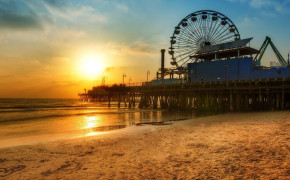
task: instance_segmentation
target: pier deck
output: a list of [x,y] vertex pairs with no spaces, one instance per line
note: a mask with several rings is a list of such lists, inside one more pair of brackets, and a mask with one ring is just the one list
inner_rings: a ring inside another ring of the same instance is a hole
[[290,109],[290,79],[285,79],[279,78],[277,79],[259,80],[237,81],[217,82],[191,83],[162,85],[151,85],[147,84],[140,86],[133,86],[129,87],[125,86],[103,87],[96,87],[92,91],[88,91],[88,94],[83,94],[79,97],[85,96],[92,101],[107,101],[109,106],[111,101],[117,101],[120,108],[122,101],[127,108],[127,103],[129,108],[134,107],[138,103],[138,108],[151,108],[155,109],[159,107],[163,109],[175,110],[193,110],[214,112],[243,111],[263,110],[286,109]]

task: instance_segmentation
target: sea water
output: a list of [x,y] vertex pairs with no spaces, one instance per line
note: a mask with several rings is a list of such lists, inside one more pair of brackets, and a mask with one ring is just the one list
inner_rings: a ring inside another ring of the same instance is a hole
[[149,109],[129,108],[124,107],[118,108],[116,103],[111,103],[111,107],[108,107],[108,103],[104,102],[81,102],[76,99],[0,99],[0,148],[41,142],[54,140],[71,138],[95,135],[101,132],[106,132],[113,130],[130,126],[134,126],[139,123],[158,122],[163,122],[179,120],[191,118],[194,117],[192,113],[171,112],[158,109],[156,110]]

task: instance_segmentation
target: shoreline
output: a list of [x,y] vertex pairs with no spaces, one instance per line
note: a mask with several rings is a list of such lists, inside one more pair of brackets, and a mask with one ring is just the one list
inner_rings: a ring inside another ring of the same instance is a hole
[[209,116],[197,117],[191,120],[175,121],[170,125],[150,125],[134,126],[112,131],[98,135],[58,141],[0,149],[0,178],[16,179],[20,177],[24,179],[61,178],[69,179],[74,178],[99,179],[140,179],[165,178],[169,179],[210,178],[224,179],[233,178],[274,178],[287,179],[290,175],[290,171],[286,164],[289,164],[290,115],[289,111],[269,112],[230,113]]

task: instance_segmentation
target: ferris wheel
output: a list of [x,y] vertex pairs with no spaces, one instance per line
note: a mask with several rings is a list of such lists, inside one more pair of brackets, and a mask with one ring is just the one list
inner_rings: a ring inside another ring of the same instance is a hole
[[234,23],[226,16],[218,12],[210,10],[201,10],[190,14],[181,20],[179,24],[175,28],[172,36],[170,41],[171,45],[169,49],[169,53],[172,57],[171,65],[176,66],[180,70],[186,69],[187,64],[196,60],[197,59],[191,58],[200,51],[203,47],[213,45],[234,41],[240,40],[240,35],[238,30]]

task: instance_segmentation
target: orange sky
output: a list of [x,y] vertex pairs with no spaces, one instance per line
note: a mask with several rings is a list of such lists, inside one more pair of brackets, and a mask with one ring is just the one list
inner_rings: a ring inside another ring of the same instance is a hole
[[[0,98],[78,98],[77,94],[85,88],[89,89],[93,86],[101,84],[103,75],[106,75],[106,83],[121,83],[123,73],[127,74],[125,80],[127,84],[130,77],[133,83],[146,81],[146,72],[150,70],[150,79],[155,78],[156,72],[160,65],[160,49],[168,49],[174,28],[183,17],[195,11],[203,9],[211,9],[219,11],[229,16],[236,24],[243,38],[254,37],[253,46],[259,48],[266,35],[270,35],[285,58],[288,49],[284,47],[290,47],[289,32],[289,27],[279,21],[289,20],[289,14],[286,10],[289,5],[286,0],[280,4],[275,1],[270,1],[266,3],[251,0],[245,1],[234,1],[230,0],[218,1],[211,0],[205,1],[193,1],[187,0],[175,1],[160,0],[156,1],[140,0],[106,0],[85,0],[81,1],[73,0],[69,1],[59,0],[5,0],[0,2]],[[170,57],[166,51],[166,66],[169,67]],[[94,73],[91,66],[99,66]],[[271,8],[271,14],[264,15],[265,9],[269,12]]]
[[[0,43],[0,76],[1,80],[0,85],[0,97],[44,98],[77,98],[78,92],[82,92],[84,88],[89,88],[102,83],[102,76],[106,76],[106,83],[121,83],[123,73],[126,73],[125,84],[131,76],[131,83],[146,81],[146,72],[151,68],[157,70],[159,63],[159,59],[160,44],[154,45],[150,44],[142,37],[137,37],[138,28],[126,30],[118,24],[114,24],[116,15],[126,16],[130,13],[126,7],[116,1],[109,6],[104,2],[100,2],[95,5],[102,5],[102,8],[112,12],[108,14],[101,14],[98,8],[88,4],[69,3],[60,1],[45,1],[45,3],[8,1],[2,3],[2,11],[6,10],[8,15],[4,14],[0,14],[4,20],[10,18],[13,22],[6,22],[6,28],[1,28]],[[133,32],[131,38],[129,30]]]
[[[146,81],[146,73],[149,67],[153,65],[158,69],[159,61],[159,51],[155,52],[146,52],[139,48],[143,48],[138,46],[134,47],[119,46],[112,44],[107,44],[103,47],[91,45],[90,47],[76,47],[60,53],[56,56],[47,57],[43,61],[41,55],[35,53],[33,58],[26,55],[27,50],[22,51],[20,47],[15,47],[20,49],[17,52],[25,54],[20,57],[12,54],[6,58],[10,61],[2,61],[1,64],[1,88],[2,93],[9,97],[63,97],[68,98],[73,97],[77,97],[77,93],[82,91],[85,88],[89,88],[102,82],[102,77],[105,76],[106,84],[117,83],[121,83],[123,73],[126,73],[125,83],[128,83],[129,78],[131,77],[133,83]],[[35,46],[37,52],[39,52]]]

